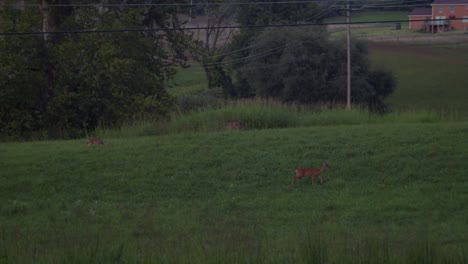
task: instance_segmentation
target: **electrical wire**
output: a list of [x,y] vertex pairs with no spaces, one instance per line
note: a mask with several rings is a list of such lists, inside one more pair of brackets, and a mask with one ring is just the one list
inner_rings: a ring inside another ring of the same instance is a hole
[[[129,3],[121,4],[98,3],[82,4],[48,4],[47,7],[183,7],[206,6],[214,6],[237,5],[261,5],[284,4],[297,4],[320,3],[326,3],[342,1],[343,0],[304,0],[300,1],[282,1],[252,2],[222,2],[216,3],[212,2],[198,3],[193,4],[187,3],[143,3],[127,4]],[[23,4],[0,4],[0,7],[15,7],[19,6],[26,7],[43,7],[43,5],[37,4],[30,4],[27,3]]]
[[[402,23],[409,22],[410,20],[383,20],[381,21],[372,21],[350,22],[351,23],[343,22],[315,23],[307,23],[285,24],[261,25],[244,25],[228,26],[206,27],[188,27],[166,28],[153,28],[131,29],[128,28],[124,29],[114,29],[92,30],[75,30],[53,31],[20,32],[0,32],[0,36],[24,35],[65,34],[75,34],[98,33],[119,33],[142,32],[169,31],[188,31],[195,30],[218,29],[231,29],[254,28],[271,28],[294,27],[320,26],[335,25],[347,25],[372,24],[395,23]],[[448,19],[423,19],[411,20],[413,22],[449,21],[462,20],[467,18],[450,18]]]

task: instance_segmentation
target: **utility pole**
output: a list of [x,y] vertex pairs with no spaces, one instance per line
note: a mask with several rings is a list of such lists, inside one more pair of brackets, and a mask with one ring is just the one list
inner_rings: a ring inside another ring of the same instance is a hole
[[192,18],[192,12],[193,4],[193,0],[191,0],[190,5],[189,20],[189,24],[191,22]]
[[351,108],[351,45],[351,41],[350,36],[351,38],[350,25],[350,0],[348,0],[347,3],[347,109],[350,110]]

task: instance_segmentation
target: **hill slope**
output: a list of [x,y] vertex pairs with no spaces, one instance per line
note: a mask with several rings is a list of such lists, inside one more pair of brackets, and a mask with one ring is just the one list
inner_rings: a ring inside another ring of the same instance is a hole
[[[334,262],[368,260],[372,262],[393,259],[416,260],[422,257],[437,260],[444,258],[466,261],[467,249],[468,186],[466,164],[468,149],[468,123],[439,123],[429,124],[359,125],[249,131],[244,132],[184,134],[172,136],[109,139],[101,147],[87,147],[84,140],[24,143],[2,143],[0,155],[0,248],[9,261],[34,262],[38,260],[74,262],[164,260],[189,263],[195,259],[216,261],[290,262],[327,261]],[[319,166],[324,159],[334,168],[324,172],[324,184],[312,186],[309,178],[293,189],[290,182],[292,168],[302,166]]]

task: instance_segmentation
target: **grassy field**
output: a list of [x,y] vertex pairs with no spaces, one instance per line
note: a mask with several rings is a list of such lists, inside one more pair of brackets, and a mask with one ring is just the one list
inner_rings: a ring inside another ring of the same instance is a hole
[[[464,73],[468,72],[467,48],[460,46],[399,46],[371,44],[371,64],[383,64],[395,72],[398,83],[397,91],[388,99],[394,112],[381,117],[355,108],[351,111],[281,104],[271,101],[244,101],[225,103],[188,114],[172,116],[170,122],[157,123],[145,122],[115,130],[100,129],[96,133],[106,141],[104,146],[88,147],[85,140],[49,141],[18,143],[0,143],[0,263],[332,263],[468,263],[468,185],[466,163],[468,157],[467,82]],[[195,67],[179,72],[169,92],[176,97],[207,89],[202,69]],[[313,185],[308,178],[295,187],[291,187],[291,173],[294,167],[318,167],[325,159],[333,168],[323,173],[324,185]],[[241,132],[226,132],[225,123],[231,120],[241,121],[247,129]]]
[[[353,13],[351,18],[352,22],[359,22],[380,21],[387,21],[404,20],[408,20],[408,12],[392,11],[384,12],[380,11],[378,12],[357,12]],[[325,19],[324,23],[338,23],[336,22],[342,23],[346,22],[346,17],[333,17]]]
[[179,70],[170,85],[169,92],[172,95],[177,96],[185,94],[197,92],[202,90],[207,89],[207,82],[205,73],[201,65],[197,63],[191,62],[189,68]]
[[370,56],[372,64],[380,64],[394,71],[397,81],[397,88],[394,94],[392,94],[388,101],[392,105],[394,109],[402,110],[409,109],[431,109],[441,111],[458,111],[465,116],[468,112],[468,81],[466,74],[468,71],[468,45],[417,45],[405,44],[395,45],[378,43],[370,44]]
[[[468,262],[468,185],[465,168],[468,150],[468,124],[464,122],[416,122],[382,121],[349,123],[345,120],[360,120],[336,113],[322,115],[336,116],[333,124],[317,123],[302,127],[277,129],[249,130],[242,132],[203,132],[141,137],[105,138],[105,146],[87,147],[84,140],[5,143],[0,143],[0,262],[15,263],[65,262],[70,263],[120,262],[211,263],[253,262],[258,263],[437,263],[441,262],[464,263]],[[334,168],[324,172],[324,185],[311,185],[310,179],[302,181],[299,186],[291,187],[291,170],[297,166],[318,167],[324,159]],[[314,120],[315,112],[310,112],[307,120]],[[204,122],[213,122],[209,114]]]

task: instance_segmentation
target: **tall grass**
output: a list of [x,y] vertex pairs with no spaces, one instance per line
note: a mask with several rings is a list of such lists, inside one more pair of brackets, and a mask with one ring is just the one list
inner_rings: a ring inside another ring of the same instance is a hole
[[147,238],[126,240],[120,239],[117,233],[111,234],[97,233],[92,237],[69,237],[69,235],[51,235],[58,241],[44,245],[32,243],[20,244],[16,243],[6,244],[7,240],[0,241],[3,251],[0,256],[0,263],[383,263],[468,263],[467,248],[462,246],[447,247],[442,244],[432,240],[428,240],[426,235],[414,237],[408,236],[406,241],[393,241],[388,237],[379,238],[378,236],[368,235],[364,237],[339,237],[334,234],[318,233],[311,233],[309,229],[304,234],[293,237],[289,236],[286,240],[255,239],[251,242],[244,237],[242,231],[232,236],[226,236],[214,243],[210,242],[210,237],[191,234],[184,238],[165,241],[151,235]]
[[272,100],[254,99],[256,100],[220,101],[216,104],[187,113],[175,113],[167,120],[154,122],[146,120],[116,129],[99,128],[96,134],[103,137],[124,137],[141,136],[162,135],[182,133],[226,131],[226,122],[240,121],[247,130],[253,130],[275,128],[285,128],[319,126],[353,125],[368,124],[401,123],[429,123],[462,120],[464,117],[456,112],[417,111],[393,112],[381,115],[370,113],[366,109],[356,106],[351,110],[347,110],[342,106],[331,107],[322,105],[309,105],[287,104]]

